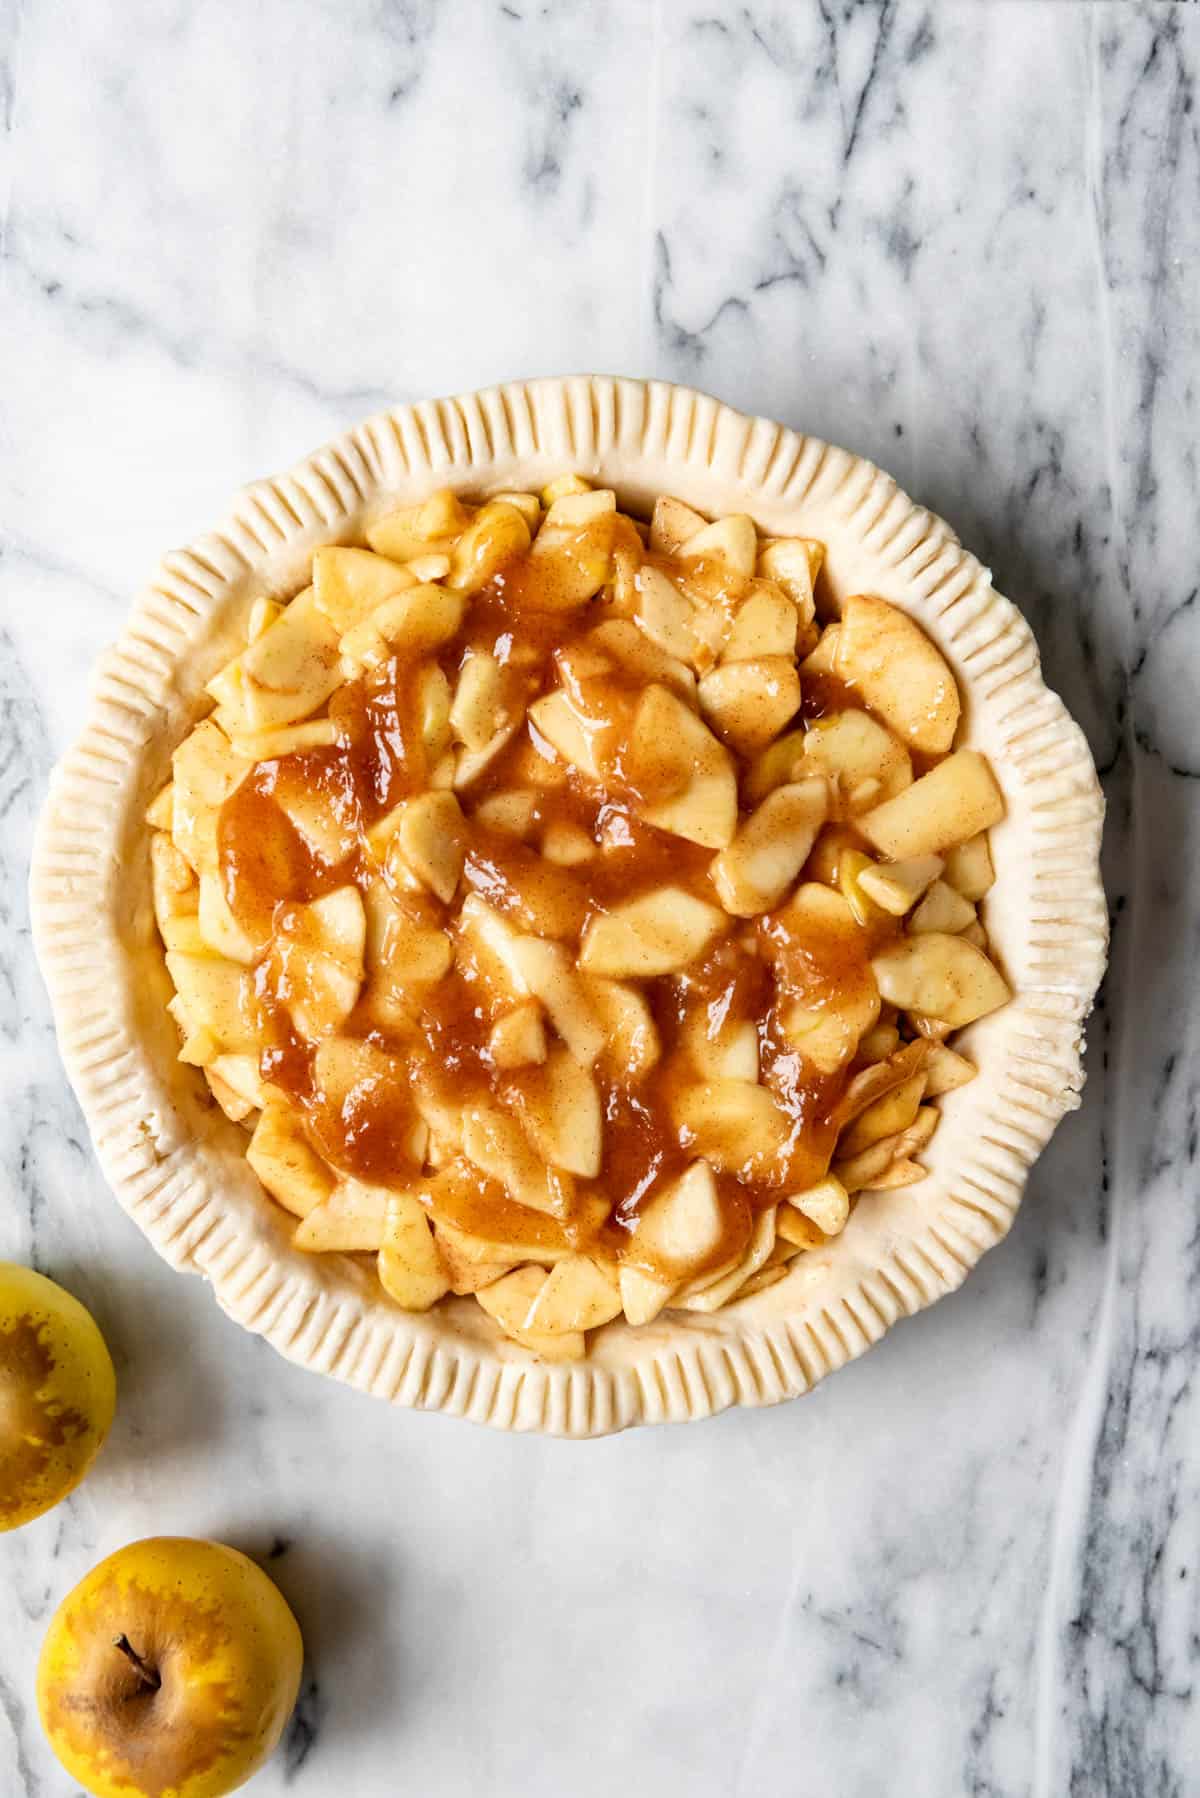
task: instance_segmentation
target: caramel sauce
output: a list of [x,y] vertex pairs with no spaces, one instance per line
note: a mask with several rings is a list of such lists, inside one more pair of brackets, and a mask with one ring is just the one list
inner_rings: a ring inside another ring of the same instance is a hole
[[[752,1176],[719,1175],[725,1230],[713,1266],[741,1253],[757,1211],[822,1177],[836,1138],[835,1108],[852,1070],[824,1077],[785,1044],[776,1018],[780,993],[820,995],[862,974],[869,946],[792,941],[784,909],[756,927],[735,925],[705,961],[682,976],[641,981],[661,1039],[662,1057],[640,1078],[601,1059],[596,1068],[604,1121],[602,1170],[597,1182],[576,1181],[577,1201],[604,1200],[589,1240],[601,1252],[616,1253],[647,1199],[683,1172],[697,1151],[671,1118],[677,1091],[702,1077],[676,1053],[687,1017],[703,1006],[712,1029],[749,1020],[758,1032],[761,1077],[788,1123],[785,1144]],[[222,889],[236,920],[267,946],[291,907],[353,882],[365,893],[382,875],[363,837],[389,810],[430,784],[417,684],[422,667],[392,660],[336,690],[329,706],[339,744],[259,763],[221,808],[218,837]],[[475,892],[519,929],[546,928],[573,952],[591,913],[668,882],[715,904],[708,872],[714,852],[642,822],[636,808],[659,795],[637,788],[626,765],[624,734],[647,677],[616,668],[585,678],[576,696],[605,722],[603,787],[556,763],[556,784],[535,786],[531,836],[552,824],[571,824],[599,847],[578,867],[553,866],[522,840],[471,818],[481,800],[530,785],[529,770],[549,766],[526,724],[459,798],[468,820],[463,882],[453,907],[400,893],[397,902],[415,921],[450,926],[464,890]],[[253,972],[263,1040],[261,1075],[299,1107],[317,1150],[343,1173],[417,1191],[429,1180],[413,1156],[414,1086],[422,1085],[453,1110],[484,1094],[499,1100],[507,1077],[490,1062],[488,998],[468,957],[458,953],[447,975],[415,996],[402,1026],[381,1024],[365,994],[340,1030],[370,1048],[372,1071],[339,1100],[319,1086],[316,1052],[291,1023],[286,957],[268,945]],[[572,678],[572,653],[597,625],[619,614],[603,598],[577,605],[571,590],[597,556],[649,560],[633,523],[617,514],[574,533],[566,561],[530,553],[513,559],[469,605],[459,637],[436,658],[452,685],[468,651],[486,649],[521,682],[527,702]],[[462,1229],[552,1241],[563,1225],[540,1220],[481,1174],[470,1192],[438,1197]],[[817,676],[805,688],[802,719],[859,700],[831,676]],[[685,582],[698,595],[736,606],[726,569],[688,563]],[[295,823],[297,804],[324,820],[310,838]]]

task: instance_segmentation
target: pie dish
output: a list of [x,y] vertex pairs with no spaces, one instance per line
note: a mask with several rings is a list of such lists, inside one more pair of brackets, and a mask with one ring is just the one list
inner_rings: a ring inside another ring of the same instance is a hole
[[[509,1427],[587,1434],[795,1395],[954,1285],[1011,1223],[1029,1165],[1079,1091],[1082,1024],[1104,965],[1105,917],[1097,865],[1102,804],[1083,737],[1042,683],[1029,630],[948,531],[870,464],[679,388],[583,378],[532,383],[386,414],[244,497],[222,532],[167,560],[100,675],[91,723],[56,775],[34,855],[35,932],[67,1063],[110,1183],[161,1253],[210,1279],[221,1305],[290,1356],[387,1397]],[[871,1003],[845,1044],[844,989],[799,992],[770,945],[868,927]],[[527,1253],[480,1251],[479,1191],[540,1220]],[[769,964],[778,991],[738,1013],[710,968]],[[230,992],[257,991],[256,1027],[210,1028],[214,965]],[[377,752],[347,824],[345,761],[365,739],[391,745],[383,786]],[[421,779],[398,779],[404,710],[433,741]],[[570,551],[566,604],[545,599],[546,571]],[[360,1101],[372,1089],[386,1096],[387,1132],[365,1128]],[[307,1197],[278,1171],[320,1148]],[[400,669],[407,685],[380,726],[380,690]],[[288,1031],[267,1039],[257,1006],[264,995]],[[663,758],[705,776],[661,782]],[[822,700],[789,732],[804,686]],[[600,531],[600,577],[578,576]],[[708,642],[678,633],[720,612]],[[863,731],[892,747],[863,761]],[[664,987],[685,996],[663,1025]]]

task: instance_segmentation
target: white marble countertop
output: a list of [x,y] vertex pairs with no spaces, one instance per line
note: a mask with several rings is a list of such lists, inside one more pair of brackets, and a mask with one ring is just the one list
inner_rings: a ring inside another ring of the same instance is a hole
[[[33,1662],[51,1608],[98,1556],[147,1532],[213,1534],[265,1554],[302,1620],[311,1660],[298,1716],[257,1794],[712,1798],[1182,1794],[1200,1778],[1196,1159],[1198,846],[1196,444],[1200,434],[1200,6],[1154,4],[589,0],[11,0],[0,8],[5,216],[0,705],[0,1256],[34,1260],[95,1308],[119,1363],[121,1412],[96,1473],[60,1510],[0,1543],[0,1795],[63,1798],[76,1792],[42,1741],[32,1703]],[[387,1408],[293,1368],[221,1317],[204,1287],[162,1266],[104,1190],[59,1066],[25,920],[24,866],[47,770],[78,721],[89,665],[162,549],[212,523],[233,490],[381,404],[524,374],[582,369],[674,376],[869,454],[952,523],[1034,621],[1050,676],[1086,726],[1107,783],[1115,965],[1092,1031],[1088,1096],[1040,1164],[1013,1235],[955,1295],[798,1404],[584,1445],[503,1436]]]

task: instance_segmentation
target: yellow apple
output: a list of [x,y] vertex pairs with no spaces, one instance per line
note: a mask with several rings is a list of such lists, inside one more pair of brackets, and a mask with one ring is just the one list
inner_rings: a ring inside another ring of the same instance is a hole
[[98,1564],[64,1600],[50,1623],[37,1670],[37,1699],[41,1720],[54,1752],[73,1778],[98,1798],[223,1798],[252,1776],[275,1748],[297,1698],[303,1657],[300,1628],[280,1592],[255,1564],[238,1551],[211,1541],[164,1537],[134,1542]]
[[114,1368],[102,1336],[92,1317],[74,1297],[50,1280],[26,1267],[0,1262],[0,1531],[26,1524],[54,1506],[81,1482],[106,1436],[114,1415],[116,1392]]

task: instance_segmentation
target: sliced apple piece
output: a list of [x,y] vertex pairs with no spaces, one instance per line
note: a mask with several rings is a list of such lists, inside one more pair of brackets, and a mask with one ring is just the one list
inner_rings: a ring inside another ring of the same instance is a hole
[[712,723],[719,737],[739,754],[755,756],[791,721],[800,703],[800,676],[793,661],[784,656],[724,663],[703,676],[698,689],[702,712]]
[[961,748],[899,794],[857,819],[858,827],[876,848],[893,860],[940,853],[964,842],[998,822],[1004,815],[1004,802],[987,760],[976,751]]
[[903,790],[913,782],[911,757],[903,744],[884,726],[864,712],[850,707],[812,721],[802,743],[806,770],[827,777],[833,789],[832,815],[839,820],[849,819]]
[[450,792],[430,791],[403,803],[395,832],[388,846],[385,866],[390,872],[394,856],[399,856],[422,884],[446,905],[453,900],[461,878],[466,849],[466,824],[456,797]]
[[219,874],[207,872],[201,875],[199,885],[198,925],[201,935],[214,953],[245,965],[253,964],[265,945],[265,939],[258,939],[244,928],[234,916],[226,899]]
[[926,1088],[926,1074],[920,1070],[864,1109],[839,1137],[838,1152],[841,1157],[856,1155],[874,1143],[908,1128],[915,1118]]
[[542,504],[536,493],[511,490],[502,490],[487,497],[492,501],[502,502],[518,511],[524,519],[532,535],[536,533],[543,516]]
[[250,764],[236,755],[228,739],[212,720],[201,721],[173,754],[173,844],[196,873],[216,871],[218,859],[217,823],[220,807],[250,771]]
[[460,1233],[435,1221],[434,1230],[440,1257],[450,1284],[450,1291],[459,1297],[471,1295],[492,1284],[512,1270],[514,1262],[506,1259],[479,1259],[464,1251],[460,1242]]
[[944,880],[935,880],[909,919],[909,929],[915,933],[934,931],[951,934],[966,930],[976,919],[975,907]]
[[798,619],[795,605],[781,587],[769,580],[756,580],[736,611],[733,622],[720,654],[721,662],[795,656]]
[[479,1304],[497,1322],[504,1334],[542,1358],[552,1360],[575,1360],[583,1358],[586,1348],[586,1339],[582,1331],[563,1331],[529,1330],[524,1323],[548,1277],[541,1267],[525,1266],[517,1269],[475,1294]]
[[599,851],[596,841],[581,827],[562,820],[549,822],[542,835],[541,851],[544,859],[553,865],[564,867],[577,867],[595,859]]
[[680,1309],[711,1314],[733,1299],[743,1287],[766,1263],[775,1245],[776,1229],[776,1210],[772,1208],[760,1213],[754,1224],[748,1248],[734,1268],[716,1281],[702,1285],[698,1291],[686,1291],[676,1302]]
[[172,783],[168,782],[147,808],[144,814],[144,820],[153,830],[169,833],[173,830],[173,806],[174,796]]
[[620,981],[585,975],[587,997],[598,1017],[606,1040],[601,1059],[609,1072],[619,1074],[623,1081],[636,1080],[658,1062],[661,1052],[660,1036],[648,1002],[639,990]]
[[242,699],[250,730],[259,731],[289,725],[310,716],[326,701],[342,679],[338,650],[338,633],[316,604],[314,589],[308,588],[290,601],[280,618],[240,657]]
[[665,1307],[681,1284],[680,1280],[664,1281],[649,1274],[635,1266],[623,1262],[618,1271],[619,1291],[626,1320],[633,1326],[643,1326],[653,1321]]
[[246,1150],[247,1161],[269,1194],[286,1209],[302,1220],[329,1197],[335,1185],[335,1176],[310,1145],[290,1105],[269,1102],[263,1108]]
[[748,578],[754,574],[758,551],[758,535],[752,519],[746,514],[728,514],[714,521],[688,537],[676,553],[684,560],[710,560],[720,562],[733,573]]
[[447,583],[451,588],[469,595],[479,592],[516,557],[528,551],[531,542],[530,527],[522,511],[503,500],[493,500],[485,504],[459,538],[453,550]]
[[923,754],[942,755],[950,749],[960,718],[960,699],[957,684],[948,663],[922,629],[901,609],[877,597],[859,595],[849,598],[843,606],[837,652],[836,673],[859,692],[868,706],[891,727],[905,744]]
[[824,546],[811,540],[793,538],[775,538],[760,545],[757,561],[757,573],[778,583],[786,592],[796,608],[800,624],[806,627],[811,625],[815,614],[814,599],[814,584],[823,560]]
[[811,851],[816,835],[825,819],[828,801],[827,784],[821,778],[775,788],[740,828],[732,842],[714,859],[709,872],[724,909],[735,916],[750,917],[776,906],[798,876]]
[[382,517],[367,527],[365,535],[372,549],[397,562],[406,562],[431,553],[448,553],[470,522],[471,514],[452,490],[446,488],[435,491],[419,505],[399,509]]
[[541,1006],[531,999],[505,1013],[494,1026],[489,1036],[489,1053],[495,1066],[503,1071],[544,1063],[547,1055],[547,1043]]
[[491,651],[475,650],[467,655],[460,671],[449,716],[454,737],[474,752],[483,749],[518,711],[512,671],[503,667]]
[[463,1151],[469,1161],[501,1185],[517,1203],[560,1220],[568,1214],[573,1191],[571,1177],[544,1165],[529,1143],[520,1125],[497,1107],[479,1099],[464,1109],[462,1128]]
[[942,1095],[969,1083],[976,1077],[978,1070],[970,1060],[941,1043],[930,1048],[924,1065],[927,1073],[926,1096],[930,1098]]
[[258,1049],[258,1033],[255,1022],[252,983],[245,969],[237,964],[212,955],[200,956],[168,951],[165,961],[189,1032],[207,1027],[219,1041],[224,1051],[248,1052]]
[[729,1017],[716,1007],[702,1005],[691,1011],[685,1019],[681,1035],[681,1045],[701,1078],[712,1081],[735,1080],[756,1084],[760,1076],[758,1031],[751,1019],[738,1020]]
[[565,763],[578,769],[594,780],[600,780],[603,775],[598,752],[598,730],[581,719],[572,706],[566,692],[556,690],[535,701],[528,709],[528,718],[534,730]]
[[568,1331],[585,1331],[599,1327],[620,1315],[622,1302],[616,1270],[587,1256],[579,1255],[565,1259],[554,1266],[539,1289],[527,1313],[523,1328],[559,1334]]
[[849,1196],[839,1179],[830,1173],[811,1187],[790,1197],[788,1203],[819,1229],[823,1238],[837,1235],[844,1229],[849,1217]]
[[942,872],[942,862],[938,856],[930,854],[882,865],[868,864],[857,873],[858,885],[883,911],[893,916],[902,916],[912,908]]
[[231,740],[235,753],[249,763],[279,759],[288,755],[335,746],[339,740],[338,727],[332,719],[322,718],[262,731],[234,735]]
[[697,1160],[679,1177],[647,1200],[637,1215],[635,1228],[623,1256],[623,1265],[640,1265],[660,1281],[674,1281],[676,1286],[693,1277],[717,1254],[723,1241],[724,1229],[720,1200],[712,1168],[704,1160]]
[[638,794],[638,813],[649,823],[707,847],[720,848],[732,841],[737,821],[737,790],[735,770],[728,754],[697,715],[666,687],[656,684],[644,690],[634,717],[625,762],[628,777]]
[[932,932],[903,940],[873,958],[872,967],[882,996],[902,1010],[932,1018],[956,1030],[1006,1004],[1012,996],[1006,982],[985,954],[962,937]]
[[748,1180],[761,1175],[767,1162],[781,1149],[789,1134],[790,1122],[767,1087],[739,1080],[712,1080],[680,1089],[671,1102],[671,1116],[683,1142],[716,1169]]
[[435,652],[451,640],[459,630],[465,610],[464,596],[434,583],[422,583],[399,592],[378,606],[365,620],[342,635],[338,645],[341,656],[355,667],[372,668],[394,654],[411,658]]
[[649,641],[670,657],[686,664],[696,665],[701,658],[701,644],[695,630],[695,606],[665,572],[647,563],[637,572],[633,583],[636,596],[635,615],[638,627]]
[[986,832],[981,833],[949,848],[946,853],[945,880],[966,900],[976,904],[984,898],[994,883],[995,878],[989,842]]
[[156,920],[161,930],[168,919],[188,915],[195,916],[198,907],[199,889],[193,870],[170,838],[163,832],[154,832],[150,845],[152,900]]
[[530,936],[520,936],[513,945],[512,954],[525,986],[544,1006],[552,1024],[578,1062],[585,1068],[593,1064],[605,1046],[605,1034],[591,1002],[588,986],[577,970],[572,956],[559,944],[546,942]]
[[564,1047],[551,1048],[544,1063],[515,1075],[504,1091],[511,1099],[525,1133],[540,1157],[551,1166],[591,1180],[600,1174],[602,1147],[602,1116],[600,1096],[592,1075]]
[[314,604],[327,620],[339,638],[362,621],[384,601],[416,581],[411,570],[373,551],[341,546],[325,546],[314,551],[312,566]]
[[307,1212],[291,1238],[295,1247],[309,1253],[378,1251],[386,1237],[388,1201],[394,1196],[388,1189],[347,1178],[338,1183],[324,1200]]
[[725,914],[678,887],[667,885],[592,917],[584,932],[578,965],[587,973],[615,977],[648,977],[682,971],[702,956],[728,925]]
[[777,1208],[776,1217],[777,1236],[793,1245],[798,1252],[821,1248],[827,1242],[824,1233],[813,1221],[798,1210],[790,1202],[782,1201]]
[[679,499],[660,494],[656,499],[651,519],[649,547],[655,555],[676,556],[691,539],[706,527],[708,521],[699,513]]
[[802,764],[807,733],[803,728],[785,732],[755,757],[742,783],[745,802],[755,805],[777,787],[796,780],[808,771]]
[[390,1298],[403,1309],[415,1312],[426,1311],[450,1290],[450,1278],[442,1259],[425,1211],[416,1199],[406,1193],[393,1193],[388,1196],[383,1237],[378,1253],[377,1268],[380,1281]]

